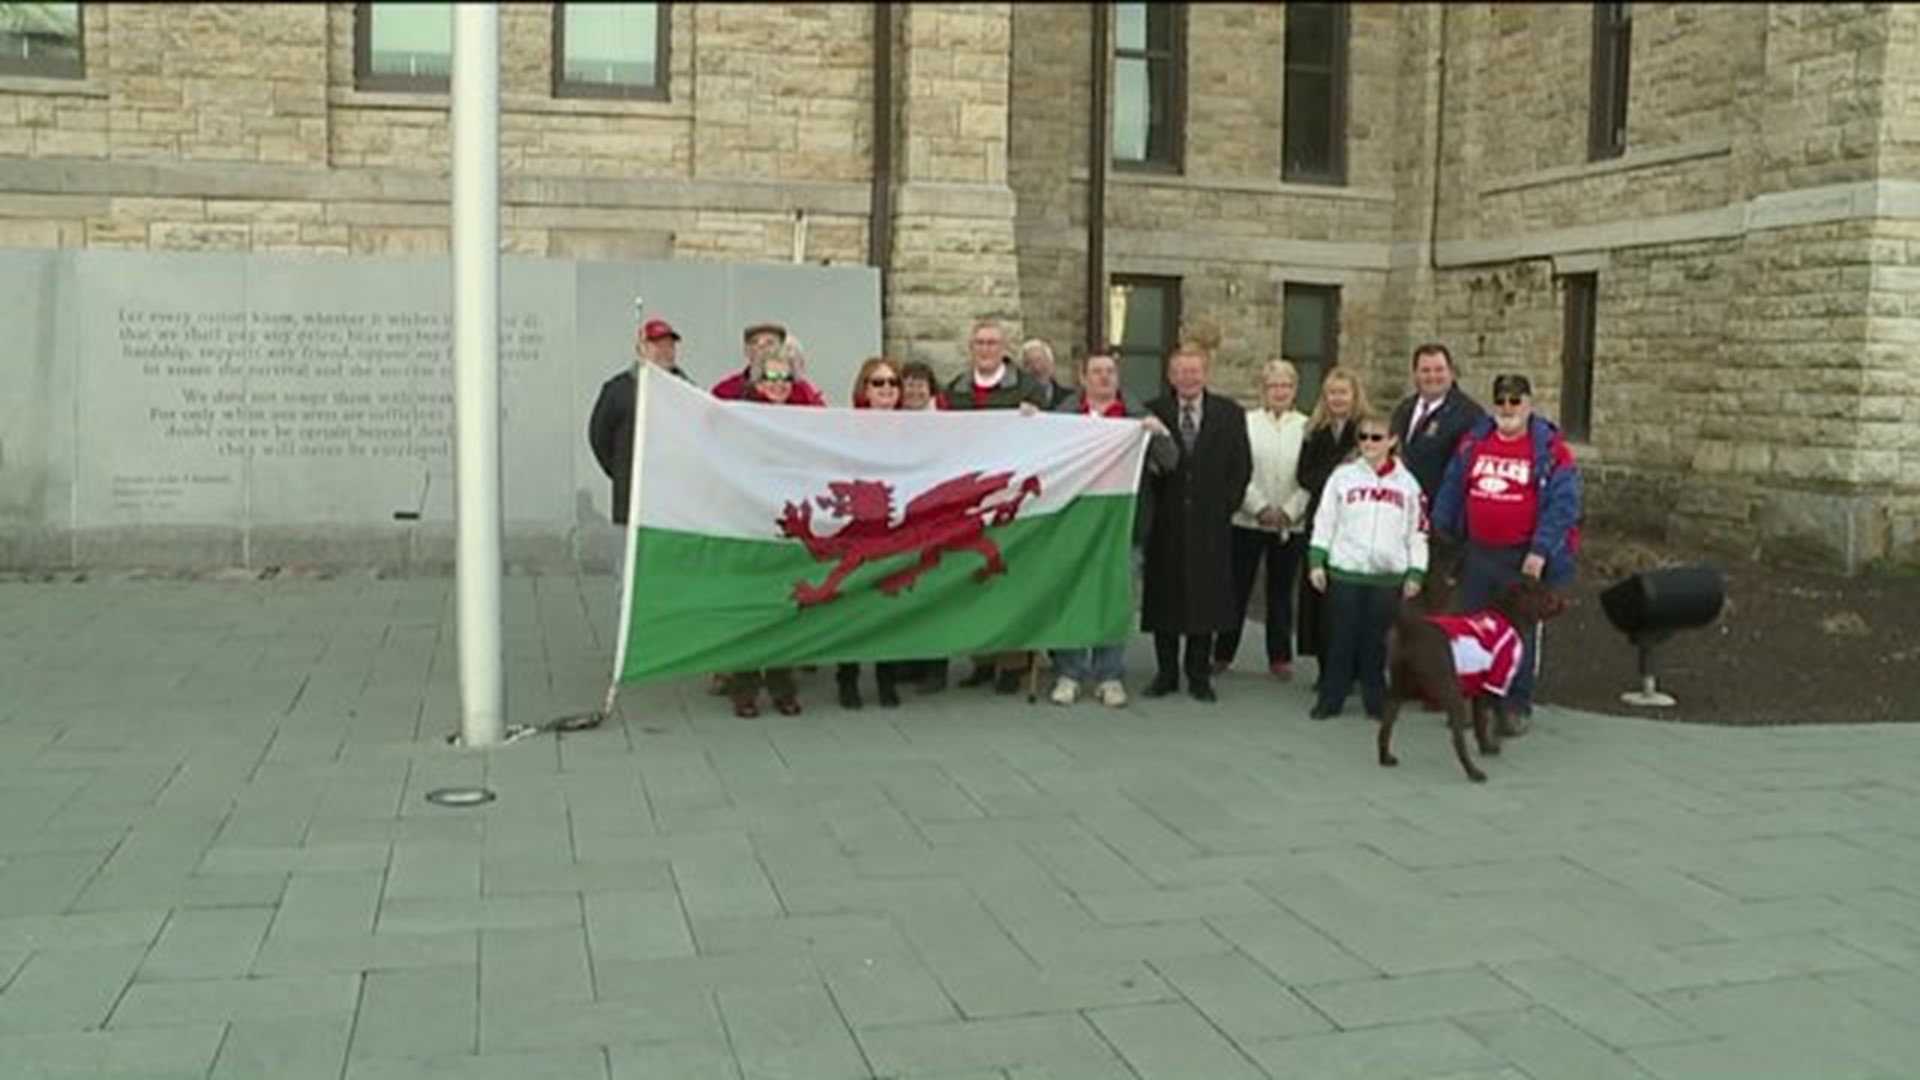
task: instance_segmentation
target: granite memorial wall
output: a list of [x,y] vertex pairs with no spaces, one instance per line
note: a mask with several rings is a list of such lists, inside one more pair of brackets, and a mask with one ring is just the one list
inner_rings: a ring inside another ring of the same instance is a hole
[[[0,259],[0,568],[364,566],[399,572],[444,572],[453,556],[453,392],[450,265],[446,258],[188,254],[5,250]],[[871,268],[676,262],[598,262],[508,257],[502,261],[500,345],[506,557],[520,569],[606,566],[609,488],[586,443],[587,419],[601,383],[632,360],[637,296],[649,317],[667,317],[683,335],[679,360],[705,386],[742,365],[741,328],[762,319],[785,323],[807,348],[810,375],[841,405],[860,362],[879,348],[878,276]]]

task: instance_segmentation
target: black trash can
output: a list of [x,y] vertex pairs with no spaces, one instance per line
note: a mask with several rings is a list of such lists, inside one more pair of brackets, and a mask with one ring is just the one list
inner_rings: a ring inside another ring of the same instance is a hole
[[1600,596],[1601,606],[1615,629],[1636,638],[1663,636],[1677,630],[1696,628],[1713,622],[1723,609],[1725,596],[1724,581],[1719,571],[1709,567],[1669,567],[1641,573],[1608,587]]

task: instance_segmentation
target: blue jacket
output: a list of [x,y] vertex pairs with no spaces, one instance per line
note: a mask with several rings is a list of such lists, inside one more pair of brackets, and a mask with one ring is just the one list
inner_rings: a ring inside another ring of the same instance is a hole
[[[1575,552],[1570,542],[1582,517],[1583,499],[1580,475],[1558,426],[1535,414],[1529,423],[1535,465],[1534,474],[1540,489],[1539,511],[1529,552],[1541,555],[1546,561],[1541,580],[1556,586],[1573,577]],[[1481,442],[1495,431],[1495,418],[1486,416],[1472,426],[1453,453],[1431,507],[1431,530],[1457,543],[1465,542],[1465,489],[1471,461]]]

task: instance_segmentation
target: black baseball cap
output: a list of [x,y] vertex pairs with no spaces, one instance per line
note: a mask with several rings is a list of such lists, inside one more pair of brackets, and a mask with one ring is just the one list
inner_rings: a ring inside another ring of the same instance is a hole
[[1515,373],[1497,375],[1493,382],[1492,392],[1494,397],[1514,395],[1531,396],[1532,392],[1530,383],[1526,376]]

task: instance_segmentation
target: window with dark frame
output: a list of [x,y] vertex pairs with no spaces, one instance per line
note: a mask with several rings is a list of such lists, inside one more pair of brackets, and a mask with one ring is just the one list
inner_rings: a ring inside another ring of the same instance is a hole
[[75,3],[0,3],[0,75],[77,79],[85,78],[82,5]]
[[555,97],[584,97],[663,100],[669,95],[668,3],[559,3],[554,4],[553,92]]
[[452,53],[451,5],[384,2],[364,2],[355,4],[355,85],[357,89],[375,91],[442,93],[449,91]]
[[1559,423],[1567,438],[1584,442],[1591,437],[1593,374],[1594,368],[1597,306],[1597,275],[1590,272],[1566,275],[1562,279],[1565,309],[1562,357],[1562,385]]
[[1626,147],[1631,46],[1631,4],[1623,2],[1595,3],[1592,60],[1592,86],[1588,159],[1596,161],[1621,156]]
[[1282,158],[1282,180],[1297,182],[1340,185],[1346,182],[1346,148],[1349,21],[1347,3],[1290,3],[1285,4]]
[[1114,327],[1123,394],[1130,399],[1144,402],[1163,392],[1165,362],[1177,344],[1181,321],[1181,278],[1140,275],[1112,275],[1109,280],[1109,326]]
[[1316,402],[1325,374],[1339,363],[1340,289],[1337,285],[1283,284],[1281,355],[1295,364],[1299,375],[1297,401],[1301,409],[1310,410]]
[[1171,3],[1123,2],[1114,5],[1114,61],[1112,155],[1116,166],[1143,170],[1179,172],[1182,167],[1186,74],[1185,37],[1186,5]]

